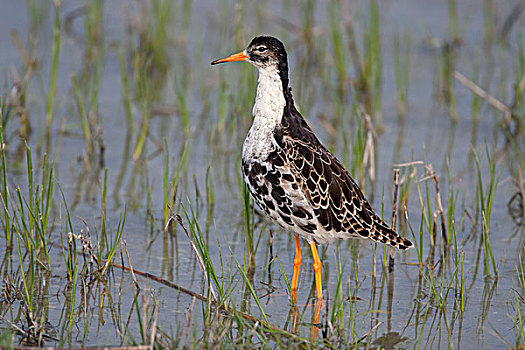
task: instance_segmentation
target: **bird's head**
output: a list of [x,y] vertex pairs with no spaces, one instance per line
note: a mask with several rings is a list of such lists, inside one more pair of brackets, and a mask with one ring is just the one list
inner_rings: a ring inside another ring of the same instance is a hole
[[287,54],[283,44],[279,39],[269,36],[258,36],[253,39],[244,51],[211,62],[212,65],[229,62],[240,61],[245,61],[250,63],[260,70],[278,69],[282,73],[287,73]]

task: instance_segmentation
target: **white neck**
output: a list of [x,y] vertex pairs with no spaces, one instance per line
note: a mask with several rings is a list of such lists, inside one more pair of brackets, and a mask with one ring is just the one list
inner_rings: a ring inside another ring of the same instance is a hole
[[273,148],[273,132],[276,127],[281,121],[286,103],[284,96],[282,82],[276,66],[259,68],[259,74],[256,98],[253,110],[253,114],[254,118],[252,126],[245,141],[243,149],[243,159],[247,160],[254,158],[265,159]]
[[259,73],[256,100],[253,108],[254,124],[257,119],[267,119],[267,122],[274,122],[274,124],[279,123],[281,120],[285,104],[286,104],[284,97],[281,78],[280,77],[276,66],[265,68],[260,68]]

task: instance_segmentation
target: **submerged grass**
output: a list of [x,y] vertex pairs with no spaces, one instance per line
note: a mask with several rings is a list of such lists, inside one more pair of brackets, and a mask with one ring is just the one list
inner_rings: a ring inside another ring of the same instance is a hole
[[[49,214],[49,209],[52,204],[52,197],[54,180],[52,167],[49,171],[47,167],[47,159],[44,155],[42,185],[36,185],[33,176],[33,170],[32,153],[30,147],[26,145],[26,165],[28,194],[24,194],[19,186],[12,195],[9,186],[5,185],[2,194],[4,206],[4,212],[11,217],[10,221],[3,221],[10,227],[4,227],[4,230],[8,230],[15,236],[19,267],[17,270],[20,275],[21,283],[20,292],[20,307],[27,330],[25,336],[28,341],[40,344],[43,336],[42,329],[46,319],[46,313],[40,306],[37,295],[41,290],[39,283],[45,274],[51,271],[51,260],[49,256],[49,241],[52,229],[48,226]],[[7,170],[5,152],[1,154],[3,167]],[[11,254],[10,241],[6,246],[6,254]],[[6,240],[11,240],[13,236],[9,235]],[[49,182],[45,175],[49,172]]]

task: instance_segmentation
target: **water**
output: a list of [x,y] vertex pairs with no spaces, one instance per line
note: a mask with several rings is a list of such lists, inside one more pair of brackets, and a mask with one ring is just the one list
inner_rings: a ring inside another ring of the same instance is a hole
[[[54,162],[55,176],[68,203],[75,233],[86,232],[85,220],[95,243],[101,228],[101,184],[107,167],[107,228],[113,235],[126,207],[125,239],[133,266],[205,296],[209,292],[184,231],[177,225],[164,232],[164,157],[169,156],[169,180],[178,179],[172,211],[180,214],[187,228],[194,219],[203,231],[217,275],[229,295],[227,304],[263,320],[263,315],[247,288],[234,257],[244,266],[248,260],[239,163],[241,144],[249,127],[256,82],[256,69],[244,63],[210,67],[209,61],[243,49],[253,36],[264,33],[279,36],[287,45],[296,104],[320,138],[347,164],[373,201],[374,207],[390,222],[393,192],[392,164],[418,161],[432,164],[438,176],[442,202],[456,238],[444,256],[437,215],[438,243],[433,261],[427,260],[432,248],[416,185],[420,186],[425,206],[431,204],[430,217],[438,209],[433,181],[418,182],[426,173],[422,164],[401,169],[401,193],[405,195],[410,226],[401,218],[400,231],[422,246],[422,272],[416,250],[397,254],[394,274],[389,274],[382,269],[383,247],[378,247],[377,278],[373,277],[372,245],[364,241],[346,241],[321,248],[325,302],[320,312],[319,327],[312,326],[314,289],[310,250],[303,243],[303,262],[298,299],[299,321],[295,330],[283,269],[291,279],[293,260],[293,238],[252,212],[256,252],[252,283],[269,323],[317,344],[325,337],[333,346],[349,346],[365,335],[362,345],[402,348],[507,348],[521,342],[517,310],[523,311],[523,285],[518,282],[523,245],[522,232],[508,213],[507,202],[516,192],[523,161],[521,132],[506,149],[501,114],[481,99],[476,113],[472,92],[445,72],[448,68],[461,72],[504,103],[511,104],[515,84],[524,75],[519,63],[523,45],[520,22],[514,24],[506,41],[489,40],[483,8],[492,3],[492,37],[500,36],[503,23],[519,1],[488,2],[471,1],[440,3],[409,1],[380,5],[380,93],[373,117],[376,128],[375,185],[359,170],[356,102],[360,99],[351,84],[357,73],[349,51],[343,10],[338,3],[311,2],[303,5],[287,2],[252,3],[178,2],[156,12],[154,3],[102,2],[102,41],[90,45],[85,12],[73,13],[85,4],[76,0],[61,3],[61,41],[51,136],[45,137],[45,106],[49,83],[53,36],[53,2],[0,2],[4,35],[0,39],[0,66],[4,70],[3,96],[11,90],[14,69],[22,79],[28,70],[9,32],[15,30],[29,56],[37,61],[24,96],[33,131],[27,136],[37,170],[45,151]],[[147,343],[156,318],[157,336],[173,346],[196,342],[200,346],[213,340],[216,324],[205,326],[205,304],[184,293],[137,275],[141,293],[137,296],[131,275],[115,267],[106,277],[78,280],[73,308],[60,241],[60,230],[66,231],[60,192],[55,185],[53,219],[55,226],[50,230],[51,274],[38,279],[37,312],[48,323],[46,345],[87,346]],[[498,184],[494,197],[489,236],[498,274],[496,279],[489,262],[490,277],[486,275],[477,189],[477,171],[472,149],[478,154],[485,192],[490,176],[485,147],[495,159]],[[8,185],[28,193],[24,153],[16,152],[22,141],[15,136],[21,124],[15,117],[7,124]],[[370,3],[357,1],[348,4],[360,54],[366,59],[371,32]],[[406,117],[398,116],[394,37],[399,36],[401,65],[409,64]],[[92,111],[91,130],[96,141],[93,157],[88,160],[77,101],[70,77],[75,71],[86,111]],[[263,346],[258,339],[269,339],[270,345],[289,345],[292,341],[257,335],[249,341],[249,330],[240,331],[236,320],[222,340],[225,347],[245,345]],[[20,327],[25,325],[20,300],[4,297],[0,298],[0,314]],[[3,291],[8,291],[6,277],[20,275],[17,249],[3,251]],[[145,147],[137,162],[132,159],[149,102],[152,110]],[[135,135],[127,124],[120,56],[125,60]],[[464,277],[466,304],[463,312],[455,301],[461,294],[456,283]],[[115,263],[130,262],[119,247]],[[148,324],[142,337],[138,312]],[[99,84],[93,83],[98,63],[101,70]],[[91,97],[96,96],[95,109],[90,108]],[[338,37],[343,48],[338,59]],[[6,320],[0,320],[1,327],[10,328]],[[455,253],[463,263],[454,265]],[[456,123],[450,113],[458,112]],[[232,320],[224,317],[222,327]]]

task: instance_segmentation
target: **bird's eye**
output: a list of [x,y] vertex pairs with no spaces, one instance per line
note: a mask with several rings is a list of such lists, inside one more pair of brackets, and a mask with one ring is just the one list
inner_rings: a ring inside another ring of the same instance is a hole
[[259,46],[255,49],[260,53],[265,53],[263,52],[267,51],[267,47],[265,46]]

